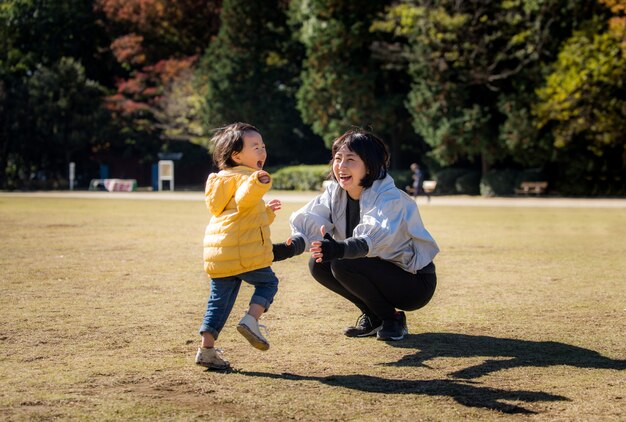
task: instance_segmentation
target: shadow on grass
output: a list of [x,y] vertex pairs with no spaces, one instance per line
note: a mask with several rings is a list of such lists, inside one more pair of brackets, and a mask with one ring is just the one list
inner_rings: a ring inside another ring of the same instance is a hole
[[502,400],[518,402],[558,401],[569,401],[567,397],[541,392],[518,390],[512,391],[480,386],[477,382],[445,380],[397,380],[365,375],[335,375],[323,377],[300,375],[288,373],[279,374],[260,372],[236,371],[240,374],[249,376],[262,377],[298,381],[316,381],[334,387],[339,387],[373,393],[390,394],[411,394],[450,397],[460,404],[470,407],[476,407],[490,409],[509,414],[532,414],[537,413],[519,405],[502,402]]
[[460,358],[475,357],[491,357],[499,359],[487,359],[483,363],[448,374],[453,378],[462,379],[473,379],[505,369],[521,367],[545,367],[561,365],[593,369],[609,369],[622,370],[626,369],[626,360],[616,360],[602,356],[598,352],[562,343],[548,341],[540,342],[492,337],[449,333],[423,333],[425,334],[410,335],[402,342],[390,342],[390,346],[416,350],[415,354],[406,355],[397,362],[386,364],[392,366],[404,366],[429,367],[424,363],[431,359],[443,357],[456,357]]
[[460,404],[470,407],[486,408],[510,414],[517,413],[530,414],[537,413],[520,405],[505,402],[570,401],[567,397],[538,391],[508,390],[481,386],[479,382],[470,380],[505,369],[521,367],[545,367],[563,365],[581,368],[626,370],[626,361],[607,358],[592,350],[555,342],[540,342],[450,333],[426,333],[415,335],[409,335],[404,341],[388,343],[393,347],[416,350],[416,353],[407,355],[397,362],[384,364],[390,366],[401,366],[429,367],[424,363],[431,359],[442,357],[462,358],[477,357],[493,357],[480,364],[449,374],[454,379],[438,380],[397,380],[360,374],[350,375],[336,375],[321,377],[286,373],[280,374],[238,371],[242,375],[301,381],[316,381],[334,387],[339,387],[374,393],[389,394],[412,394],[450,397]]

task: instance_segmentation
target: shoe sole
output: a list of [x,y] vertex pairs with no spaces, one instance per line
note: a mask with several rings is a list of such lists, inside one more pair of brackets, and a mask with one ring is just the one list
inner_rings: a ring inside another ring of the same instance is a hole
[[387,337],[385,338],[381,337],[377,337],[377,340],[384,341],[398,341],[404,339],[404,335],[397,337]]
[[261,339],[245,325],[241,324],[237,326],[238,332],[244,337],[245,337],[252,346],[259,350],[265,351],[269,349],[269,344]]
[[382,337],[378,335],[377,336],[377,340],[386,341],[398,341],[404,339],[405,335],[409,334],[407,333],[409,332],[404,332],[401,336],[393,337],[394,336],[386,337]]
[[344,332],[344,335],[348,337],[355,338],[363,338],[377,335],[377,334],[380,330],[383,327],[381,326],[380,326],[367,333],[351,335]]
[[217,370],[227,370],[231,369],[230,365],[222,366],[220,366],[208,363],[200,362],[196,362],[196,365],[204,367],[208,369]]

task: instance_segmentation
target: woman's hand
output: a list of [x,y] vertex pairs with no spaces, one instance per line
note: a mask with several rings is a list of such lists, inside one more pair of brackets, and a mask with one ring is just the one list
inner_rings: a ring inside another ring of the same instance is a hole
[[[311,243],[311,247],[309,250],[312,254],[312,258],[314,258],[315,259],[317,263],[321,263],[323,255],[321,247],[321,241],[314,241],[312,242]],[[325,234],[325,230],[324,226],[321,226],[321,232],[323,238]]]
[[310,251],[317,263],[326,262],[343,257],[345,253],[345,243],[335,241],[330,234],[325,233],[325,228],[321,225],[320,231],[323,237],[323,241],[312,241]]
[[[274,211],[277,211],[281,209],[282,208],[282,204],[280,200],[275,199],[270,201],[266,204]],[[291,239],[288,239],[289,244],[291,243]]]

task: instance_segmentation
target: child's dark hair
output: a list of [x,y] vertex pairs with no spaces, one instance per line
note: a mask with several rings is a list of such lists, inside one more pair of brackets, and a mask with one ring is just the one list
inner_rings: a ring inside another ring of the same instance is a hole
[[[332,146],[332,153],[333,159],[337,152],[343,145],[347,146],[349,150],[357,154],[364,162],[366,169],[366,174],[360,182],[360,186],[366,188],[371,187],[375,180],[382,179],[387,175],[390,157],[387,147],[383,141],[375,135],[369,132],[356,128],[348,131],[335,140]],[[336,179],[334,173],[331,172],[333,179]]]
[[259,130],[255,127],[246,123],[237,122],[217,129],[211,141],[214,145],[213,154],[213,159],[216,166],[220,169],[237,166],[238,165],[232,158],[233,153],[242,151],[244,144],[243,138],[246,133],[253,131],[260,134]]

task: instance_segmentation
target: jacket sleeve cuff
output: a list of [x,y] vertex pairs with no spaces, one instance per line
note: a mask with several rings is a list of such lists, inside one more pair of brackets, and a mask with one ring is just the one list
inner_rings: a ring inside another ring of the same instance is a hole
[[304,243],[304,249],[305,251],[307,247],[310,247],[310,242],[306,235],[300,232],[293,232],[291,236],[292,238],[292,240],[298,238],[302,239]]
[[292,236],[292,246],[294,246],[294,256],[300,255],[304,252],[306,245],[305,239],[303,237],[299,236]]
[[345,246],[343,259],[352,259],[361,258],[367,256],[369,251],[369,247],[367,242],[364,238],[356,237],[352,237],[344,240]]

